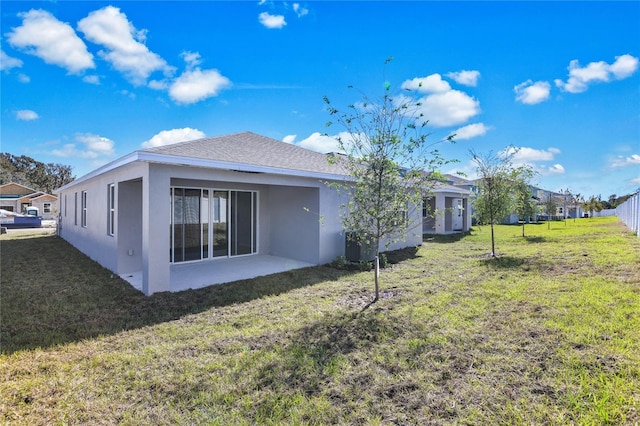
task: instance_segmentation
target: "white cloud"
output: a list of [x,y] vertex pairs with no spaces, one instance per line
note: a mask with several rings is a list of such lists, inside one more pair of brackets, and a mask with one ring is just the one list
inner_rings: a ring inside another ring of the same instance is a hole
[[[453,90],[448,82],[444,81],[440,74],[435,73],[425,77],[420,77],[404,81],[401,85],[402,89],[419,92],[417,93],[427,94],[415,102],[417,108],[411,108],[409,114],[423,114],[424,119],[429,120],[429,124],[438,127],[443,127],[457,125],[461,124],[467,121],[472,117],[480,113],[479,102],[472,97],[461,91]],[[398,96],[395,100],[400,102],[415,103],[404,96]]]
[[407,90],[416,91],[420,93],[441,93],[450,91],[451,87],[448,82],[443,80],[440,74],[435,73],[426,77],[416,78],[404,81],[401,86],[402,89]]
[[301,6],[300,5],[299,3],[294,3],[293,5],[293,9],[299,18],[300,17],[307,15],[309,12],[309,10],[308,9]]
[[284,137],[282,141],[286,143],[293,144],[295,140],[297,136],[297,135],[293,134],[295,135],[288,135]]
[[536,170],[542,175],[544,176],[551,175],[558,175],[566,173],[564,167],[560,164],[555,164],[551,166],[539,165],[536,166]]
[[24,83],[26,83],[25,84],[30,82],[30,78],[28,75],[21,73],[17,76],[19,82]]
[[169,96],[176,102],[182,104],[189,104],[197,102],[216,95],[223,89],[231,85],[231,81],[214,69],[208,70],[201,70],[199,67],[194,69],[186,71],[175,80],[169,87]]
[[99,52],[100,56],[112,64],[114,68],[124,74],[132,83],[137,85],[145,83],[150,74],[156,71],[163,71],[166,75],[174,71],[159,55],[150,51],[144,43],[146,36],[146,30],[138,31],[119,8],[108,6],[101,9],[94,11],[78,22],[78,27],[91,42],[104,46],[108,50]]
[[201,57],[199,53],[199,52],[182,51],[181,56],[184,60],[187,66],[187,69],[192,69],[196,67],[201,64]]
[[473,138],[478,136],[482,136],[486,134],[490,127],[485,125],[482,123],[475,123],[460,128],[454,131],[455,135],[455,140],[465,140]]
[[614,77],[618,79],[623,79],[628,77],[635,73],[638,68],[638,64],[639,62],[638,58],[626,54],[615,58],[617,60],[610,66],[610,70]]
[[75,134],[74,142],[66,144],[60,149],[51,150],[51,154],[60,157],[69,158],[73,157],[91,160],[95,160],[93,164],[98,164],[106,158],[115,156],[114,142],[108,138],[89,133]]
[[26,121],[30,121],[35,120],[39,118],[39,116],[35,111],[31,110],[18,110],[20,111],[16,111],[16,118],[19,120]]
[[168,80],[165,79],[161,80],[153,80],[149,81],[148,86],[150,88],[156,90],[164,90],[168,88],[169,86]]
[[551,165],[541,164],[539,163],[552,162],[561,152],[558,148],[551,147],[545,150],[526,147],[510,147],[501,152],[500,155],[513,154],[512,161],[514,165],[529,165],[542,176],[564,174],[565,170],[563,166],[557,163]]
[[608,64],[604,61],[592,62],[584,67],[580,67],[578,60],[572,60],[569,65],[569,77],[566,83],[559,79],[554,80],[556,85],[562,90],[571,93],[580,93],[586,91],[589,85],[598,82],[608,82],[614,79],[623,79],[629,77],[637,71],[638,67],[638,58],[627,54],[616,57],[616,61],[612,64]]
[[88,51],[86,46],[69,24],[61,22],[48,12],[33,9],[28,12],[19,14],[23,21],[22,25],[12,30],[8,35],[8,40],[11,45],[22,49],[27,53],[39,57],[47,63],[56,65],[66,69],[69,73],[78,74],[87,69],[95,68],[93,57]]
[[528,80],[515,86],[514,91],[516,94],[516,100],[524,104],[532,105],[540,103],[549,99],[551,86],[550,83],[543,81],[532,82],[532,80]]
[[194,140],[204,138],[205,134],[200,130],[187,127],[183,128],[179,128],[168,130],[164,130],[158,133],[140,145],[144,148],[149,148],[167,145],[180,142]]
[[283,15],[272,15],[267,12],[263,12],[259,14],[259,20],[261,24],[267,28],[272,29],[281,29],[287,24]]
[[559,149],[551,147],[546,150],[542,150],[533,148],[525,147],[511,147],[504,151],[509,154],[513,154],[513,163],[525,163],[541,161],[550,161],[554,160],[555,156],[561,153]]
[[90,84],[98,85],[100,84],[100,80],[99,76],[95,75],[89,75],[84,77],[83,76],[83,81]]
[[473,87],[477,86],[477,82],[480,76],[480,72],[476,70],[464,70],[457,72],[451,72],[445,75],[450,78],[451,78],[458,83],[464,85]]
[[430,125],[437,127],[444,127],[458,125],[464,123],[480,113],[479,102],[472,97],[463,92],[455,90],[429,95],[418,100],[419,105],[418,112],[424,114],[423,117],[428,120]]
[[23,65],[23,61],[19,59],[8,56],[3,50],[0,50],[0,70],[4,71],[8,71],[12,68],[18,68]]
[[640,166],[640,154],[632,154],[631,156],[627,157],[622,156],[618,156],[614,158],[610,161],[610,166],[615,169],[620,168],[631,166]]
[[337,140],[333,137],[323,135],[318,132],[313,132],[310,136],[303,140],[297,143],[298,146],[322,153],[337,152],[339,151],[339,145]]
[[353,136],[350,132],[343,131],[335,135],[324,135],[318,132],[314,132],[310,136],[295,144],[298,146],[325,154],[328,153],[344,153],[344,150],[340,150],[340,146],[338,139],[342,140],[344,145],[348,147],[352,144]]

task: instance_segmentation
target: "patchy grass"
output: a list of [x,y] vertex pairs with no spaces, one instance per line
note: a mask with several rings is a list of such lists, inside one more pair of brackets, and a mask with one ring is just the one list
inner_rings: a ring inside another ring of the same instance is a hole
[[476,228],[470,235],[429,237],[418,251],[388,254],[393,265],[382,272],[383,296],[379,302],[372,304],[372,273],[318,267],[176,294],[161,294],[146,298],[56,237],[1,238],[2,272],[0,383],[0,422],[23,424],[303,424],[638,424],[640,417],[640,241],[614,218],[599,218],[526,226],[524,239],[518,226],[497,227],[497,258],[491,259],[489,228]]

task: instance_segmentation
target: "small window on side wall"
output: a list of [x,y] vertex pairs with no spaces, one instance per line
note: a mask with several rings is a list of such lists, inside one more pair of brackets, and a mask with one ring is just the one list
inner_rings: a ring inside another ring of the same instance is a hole
[[107,221],[108,227],[107,231],[108,235],[113,236],[115,235],[115,184],[109,184],[108,187],[108,210],[107,215],[108,213]]
[[87,191],[82,191],[81,194],[81,226],[83,227],[87,227]]

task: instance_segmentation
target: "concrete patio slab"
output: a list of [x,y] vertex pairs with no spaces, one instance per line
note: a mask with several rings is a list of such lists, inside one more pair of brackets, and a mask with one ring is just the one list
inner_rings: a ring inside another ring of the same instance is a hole
[[[211,285],[225,283],[283,272],[290,270],[313,266],[313,264],[292,259],[267,255],[253,255],[238,257],[195,262],[172,264],[170,268],[171,292],[202,288]],[[122,274],[121,277],[130,283],[136,289],[142,291],[142,272],[133,272],[135,273]]]

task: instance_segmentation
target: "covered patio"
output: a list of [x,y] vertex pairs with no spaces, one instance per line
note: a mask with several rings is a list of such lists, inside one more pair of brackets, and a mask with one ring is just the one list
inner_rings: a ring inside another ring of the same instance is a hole
[[[282,257],[267,255],[252,255],[246,256],[195,262],[179,263],[170,265],[170,291],[175,292],[206,287],[210,285],[230,282],[262,276],[313,266],[313,264],[297,260]],[[142,271],[119,275],[138,290],[143,291]]]

